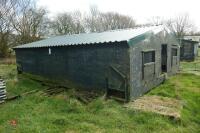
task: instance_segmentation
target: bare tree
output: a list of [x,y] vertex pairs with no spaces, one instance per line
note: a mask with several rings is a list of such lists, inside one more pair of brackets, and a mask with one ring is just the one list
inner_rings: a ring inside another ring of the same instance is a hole
[[89,14],[83,16],[80,11],[71,12],[67,12],[63,13],[57,15],[51,23],[51,28],[53,32],[53,34],[75,34],[73,33],[77,34],[85,32],[100,32],[110,30],[120,29],[131,28],[135,27],[135,22],[130,16],[122,15],[118,13],[112,12],[108,12],[104,13],[99,11],[97,7],[98,6],[92,6],[91,5]]
[[82,33],[86,32],[85,31],[85,29],[83,25],[83,17],[81,12],[79,11],[74,11],[76,12],[72,12],[72,16],[73,22],[72,28],[75,34]]
[[10,44],[9,39],[9,35],[11,34],[12,30],[11,24],[11,20],[14,14],[14,9],[15,9],[17,4],[15,4],[19,1],[15,0],[1,0],[0,3],[0,57],[4,57],[8,56],[9,44]]
[[158,25],[165,24],[165,21],[167,21],[163,18],[159,16],[155,16],[153,17],[149,20],[149,24],[154,25]]
[[19,44],[23,44],[31,42],[38,40],[40,40],[44,29],[44,22],[47,12],[46,10],[41,8],[39,9],[35,8],[35,1],[29,0],[20,0],[18,8],[15,12],[15,16],[12,20],[12,24],[14,28],[18,35],[18,42]]
[[105,12],[107,13],[100,12],[96,6],[92,6],[91,8],[90,6],[90,13],[85,19],[85,25],[89,32],[100,32],[110,30],[120,29],[131,28],[135,27],[135,21],[129,16],[128,16],[113,12]]
[[71,30],[72,28],[71,26],[73,23],[71,15],[67,13],[61,13],[63,14],[58,14],[55,19],[56,20],[52,21],[51,26],[52,27],[55,34],[71,34]]
[[68,12],[62,13],[57,15],[55,19],[51,22],[51,26],[53,30],[53,33],[56,34],[76,34],[85,32],[84,28],[82,24],[82,15],[80,11],[77,11],[73,12]]
[[131,28],[135,27],[135,22],[131,17],[124,15],[119,14],[119,13],[112,12],[108,12],[106,13],[101,13],[102,26],[101,26],[103,31],[110,30],[120,29]]
[[173,19],[169,19],[166,23],[169,29],[174,33],[177,38],[183,38],[183,36],[187,33],[192,31],[194,26],[194,24],[190,21],[189,16],[190,15],[184,14],[182,15],[180,15]]
[[94,5],[90,7],[90,11],[88,15],[86,15],[85,19],[84,17],[85,23],[86,24],[84,24],[88,32],[96,32],[101,31],[102,27],[101,20],[102,22],[101,17],[101,15],[99,14],[101,14],[97,7],[97,6]]

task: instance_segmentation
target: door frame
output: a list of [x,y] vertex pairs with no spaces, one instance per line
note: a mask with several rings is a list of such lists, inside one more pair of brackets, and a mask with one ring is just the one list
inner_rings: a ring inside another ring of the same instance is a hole
[[[162,44],[161,47],[161,72],[165,72],[165,74],[168,70],[168,44]],[[163,59],[163,47],[165,47],[165,51],[166,55],[165,54],[166,58],[167,59]],[[166,64],[164,71],[163,68],[163,60],[165,62],[165,66]]]

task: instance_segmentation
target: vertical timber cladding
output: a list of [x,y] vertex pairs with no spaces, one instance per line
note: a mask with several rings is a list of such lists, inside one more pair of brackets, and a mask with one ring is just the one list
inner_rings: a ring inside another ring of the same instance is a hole
[[185,39],[181,40],[181,60],[186,60],[191,61],[195,59],[195,57],[199,56],[198,55],[198,42],[193,41],[189,40],[183,40]]
[[[166,74],[172,74],[176,71],[172,71],[171,62],[171,50],[172,44],[177,44],[177,43],[176,39],[171,36],[170,34],[164,35],[161,33],[159,33],[155,35],[153,34],[144,38],[139,42],[135,44],[134,42],[129,42],[130,44],[130,84],[131,96],[132,98],[136,98],[142,95],[148,91],[152,88],[155,87],[161,83],[164,79],[164,75],[162,74],[161,53],[161,48],[162,44],[167,44],[167,70]],[[146,58],[144,54],[146,54],[152,57],[155,53],[155,59],[151,58],[148,58],[147,62],[145,58]],[[177,45],[174,45],[175,48],[177,48],[177,55],[180,54],[179,53]],[[178,56],[177,56],[176,61],[178,62],[179,60]],[[177,67],[180,64],[176,64],[176,69]]]
[[172,74],[177,73],[179,65],[179,56],[180,58],[179,54],[179,50],[177,46],[176,45],[172,45],[171,48],[171,68]]
[[193,50],[194,52],[194,45],[192,43],[188,42],[183,42],[182,46],[183,45],[182,47],[184,48],[182,48],[183,52],[183,59],[189,60],[193,60],[194,56],[193,54],[194,54]]
[[[87,45],[66,46],[58,47],[51,47],[51,54],[49,54],[49,47],[43,48],[21,49],[16,49],[17,63],[22,67],[23,71],[29,73],[43,76],[49,78],[53,79],[66,80],[71,82],[75,84],[75,86],[83,88],[96,89],[101,89],[105,90],[107,84],[106,77],[108,80],[110,85],[115,89],[124,90],[123,85],[120,86],[124,81],[117,72],[114,72],[116,70],[122,74],[129,80],[129,57],[128,46],[127,42],[116,42],[112,43],[93,44]],[[115,69],[113,72],[113,67]]]
[[159,33],[161,27],[156,28],[154,27],[147,27],[143,29],[138,28],[131,30],[123,30],[112,32],[88,34],[84,34],[73,36],[62,36],[19,46],[15,48],[16,53],[18,70],[29,73],[61,81],[65,81],[69,87],[75,87],[91,89],[99,89],[103,90],[107,89],[107,92],[112,93],[116,93],[127,100],[127,97],[136,98],[142,95],[154,87],[160,84],[164,79],[162,72],[161,55],[161,44],[167,44],[167,64],[163,64],[167,67],[165,73],[172,74],[176,72],[175,66],[178,68],[179,63],[179,48],[175,44],[173,47],[177,47],[177,51],[172,50],[172,45],[177,43],[176,39],[169,34],[163,31]]

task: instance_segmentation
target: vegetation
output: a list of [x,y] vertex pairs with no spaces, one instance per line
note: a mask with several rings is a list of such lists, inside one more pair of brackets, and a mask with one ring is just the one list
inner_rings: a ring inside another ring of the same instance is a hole
[[69,12],[63,12],[58,14],[51,18],[50,18],[47,9],[43,8],[37,6],[37,0],[1,0],[0,3],[0,58],[5,58],[9,56],[12,52],[11,48],[17,45],[24,44],[40,40],[51,36],[67,34],[77,34],[87,32],[99,32],[109,30],[131,28],[135,27],[135,21],[132,17],[114,12],[100,12],[96,6],[91,6],[90,11],[87,15],[79,11]]
[[[110,99],[111,100],[105,100],[101,97],[95,99],[90,103],[86,105],[77,100],[75,97],[69,97],[73,90],[67,90],[63,93],[55,96],[47,97],[41,96],[39,92],[31,94],[9,102],[0,105],[0,132],[4,133],[13,132],[18,132],[22,133],[29,132],[98,132],[140,132],[144,133],[153,132],[169,132],[173,133],[182,132],[191,132],[196,133],[200,132],[200,81],[200,76],[189,74],[179,74],[172,77],[160,86],[154,89],[146,95],[156,95],[164,97],[168,97],[177,99],[182,101],[183,107],[181,111],[181,120],[179,121],[153,113],[136,111],[137,110],[124,108],[122,104]],[[10,65],[0,64],[0,74],[6,79],[8,95],[11,96],[32,90],[39,89],[46,89],[41,84],[30,79],[25,78],[21,76],[17,77],[15,65]]]
[[179,14],[178,16],[174,16],[170,18],[167,18],[167,19],[163,17],[156,16],[151,18],[150,20],[150,24],[160,25],[161,24],[166,25],[171,32],[175,35],[175,37],[179,39],[184,37],[186,35],[194,35],[199,33],[195,31],[195,25],[191,20],[190,16],[186,13],[184,14]]
[[[199,54],[198,56],[194,61],[190,62],[182,61],[181,64],[181,71],[184,72],[189,73],[193,73],[197,75],[200,75],[200,59]],[[198,53],[200,53],[200,49],[199,48]]]
[[168,27],[176,37],[176,38],[180,39],[178,38],[183,38],[184,36],[185,35],[190,32],[190,33],[194,32],[194,25],[190,19],[188,14],[183,14],[181,15],[180,15],[174,18],[172,18],[168,20],[167,21],[166,23]]
[[[46,8],[38,7],[37,0],[1,0],[0,3],[0,58],[4,58],[8,57],[13,54],[13,50],[11,48],[15,46],[32,42],[47,38],[51,36],[67,34],[76,34],[88,32],[103,32],[103,31],[120,29],[133,28],[137,26],[143,26],[140,24],[136,24],[136,21],[130,16],[125,15],[115,12],[103,12],[99,10],[97,6],[94,5],[90,7],[89,13],[84,13],[78,10],[71,12],[61,12],[51,18]],[[194,25],[187,14],[184,14],[165,20],[159,17],[153,17],[150,25],[156,25],[163,24],[167,26],[177,38],[181,38],[185,35],[191,33],[195,33],[194,29]],[[143,24],[146,25],[148,26],[149,24]]]

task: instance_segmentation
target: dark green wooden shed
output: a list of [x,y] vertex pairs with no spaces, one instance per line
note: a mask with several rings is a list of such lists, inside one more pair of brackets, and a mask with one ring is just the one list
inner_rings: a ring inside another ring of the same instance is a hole
[[43,76],[52,79],[58,79],[66,82],[66,84],[70,82],[70,86],[91,90],[97,89],[99,90],[106,91],[108,95],[116,96],[126,100],[134,99],[142,95],[154,87],[160,84],[165,78],[165,74],[171,75],[177,72],[179,65],[179,46],[177,41],[171,33],[163,26],[151,26],[147,27],[139,27],[132,29],[116,30],[97,33],[89,33],[58,36],[43,40],[15,47],[17,67],[20,72],[31,73],[31,74]]
[[184,39],[180,39],[180,45],[181,43],[180,48],[180,58],[181,60],[194,61],[195,59],[198,55],[198,50],[199,42],[197,41],[190,40]]

